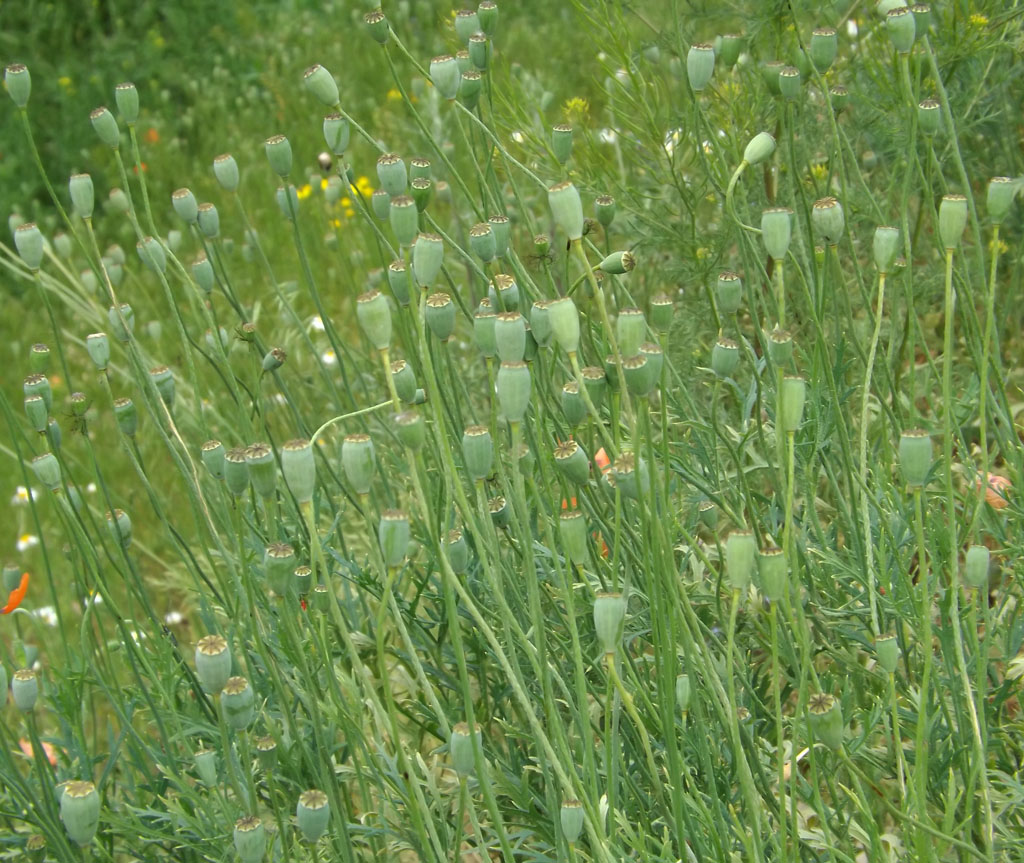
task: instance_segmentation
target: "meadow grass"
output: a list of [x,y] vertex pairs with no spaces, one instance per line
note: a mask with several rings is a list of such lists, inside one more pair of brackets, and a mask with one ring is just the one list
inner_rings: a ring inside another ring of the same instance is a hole
[[[128,46],[112,39],[105,94],[83,105],[50,58],[21,51],[5,70],[11,150],[2,201],[14,211],[0,263],[17,309],[1,403],[21,557],[4,567],[0,797],[0,854],[58,860],[774,860],[1012,860],[1022,857],[1019,552],[1019,212],[1020,15],[1002,3],[802,3],[494,5],[459,11],[414,1],[376,10],[271,7],[149,26],[147,40],[162,58],[167,33],[207,26],[215,62],[172,83],[159,63],[121,73]],[[202,48],[167,55],[185,69]],[[76,125],[52,124],[54,99]]]

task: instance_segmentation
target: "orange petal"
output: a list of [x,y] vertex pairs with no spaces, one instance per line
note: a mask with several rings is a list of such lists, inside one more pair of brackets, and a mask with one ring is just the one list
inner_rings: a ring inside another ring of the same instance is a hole
[[23,572],[19,585],[15,589],[10,592],[7,603],[0,611],[0,614],[8,614],[18,607],[26,594],[29,581],[29,572]]
[[594,454],[594,463],[598,466],[602,473],[606,472],[610,465],[611,461],[604,448],[602,447]]

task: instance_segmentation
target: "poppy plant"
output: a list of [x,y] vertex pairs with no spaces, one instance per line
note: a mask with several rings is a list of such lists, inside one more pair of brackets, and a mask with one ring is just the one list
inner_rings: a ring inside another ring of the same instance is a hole
[[15,610],[21,603],[27,591],[29,580],[29,572],[24,572],[18,586],[10,592],[6,605],[0,610],[0,614],[7,614]]

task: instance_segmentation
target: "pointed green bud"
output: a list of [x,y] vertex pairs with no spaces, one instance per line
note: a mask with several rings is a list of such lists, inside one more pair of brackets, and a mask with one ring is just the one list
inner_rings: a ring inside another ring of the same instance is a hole
[[915,17],[912,10],[904,5],[890,10],[886,16],[886,28],[895,49],[902,54],[908,53],[911,49],[915,40],[916,30]]
[[808,716],[809,724],[816,739],[823,743],[830,749],[837,751],[842,748],[844,729],[844,724],[840,704],[831,694],[817,693],[810,696],[808,703]]
[[817,201],[812,205],[811,220],[815,231],[828,245],[836,245],[842,237],[845,221],[842,207],[836,198],[830,196]]
[[911,488],[920,488],[925,484],[931,468],[933,457],[933,447],[930,435],[926,431],[919,429],[913,429],[901,433],[898,450],[901,471],[905,481]]
[[454,330],[456,319],[456,307],[449,294],[442,292],[438,292],[431,295],[426,299],[424,317],[427,325],[436,338],[442,341],[447,341],[451,336]]
[[105,145],[115,150],[119,148],[120,136],[118,124],[112,113],[105,107],[99,107],[90,113],[90,120],[97,135]]
[[939,210],[939,235],[943,248],[947,251],[954,249],[960,244],[968,219],[968,206],[966,196],[959,194],[946,194],[941,200]]
[[627,603],[625,597],[620,593],[599,593],[595,598],[593,608],[594,625],[598,640],[604,653],[609,654],[614,654],[621,643]]
[[775,139],[768,132],[760,132],[749,142],[745,149],[743,159],[747,164],[752,166],[761,163],[772,155],[776,147]]
[[355,492],[361,495],[368,494],[376,466],[375,450],[372,439],[367,433],[355,433],[346,436],[343,441],[341,457],[343,469],[348,483]]
[[687,54],[686,63],[687,76],[691,89],[695,92],[703,91],[710,82],[713,75],[715,62],[715,54],[713,46],[705,43],[699,43],[690,47]]
[[378,531],[378,537],[385,566],[389,568],[397,567],[405,560],[410,538],[410,526],[408,516],[401,510],[384,510],[381,515]]
[[767,253],[776,261],[784,259],[790,246],[792,234],[792,221],[793,211],[785,207],[777,207],[763,210],[761,222],[762,239]]
[[29,101],[31,90],[31,78],[28,68],[22,64],[11,64],[5,68],[4,81],[5,87],[12,100],[19,109],[24,109]]
[[564,232],[571,241],[579,240],[583,236],[584,224],[584,217],[581,199],[578,190],[570,181],[563,181],[549,188],[548,193],[548,200],[555,223],[560,230]]
[[429,65],[429,74],[431,81],[442,97],[449,101],[454,100],[458,92],[461,74],[456,58],[451,55],[442,55],[433,58]]
[[74,211],[80,218],[87,219],[92,218],[95,202],[93,181],[89,173],[79,173],[71,176],[69,180],[69,193]]

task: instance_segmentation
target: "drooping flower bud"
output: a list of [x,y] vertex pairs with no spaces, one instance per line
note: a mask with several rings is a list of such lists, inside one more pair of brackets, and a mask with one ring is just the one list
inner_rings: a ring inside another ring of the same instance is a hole
[[785,207],[777,207],[763,210],[761,222],[762,239],[767,253],[776,261],[784,259],[790,246],[792,234],[792,219],[793,211]]
[[760,132],[752,138],[745,149],[743,159],[747,164],[752,166],[760,163],[771,156],[775,149],[776,145],[775,139],[768,132]]

